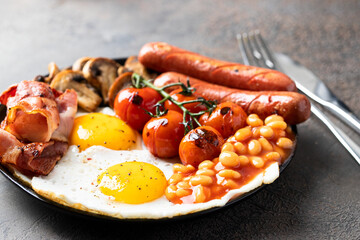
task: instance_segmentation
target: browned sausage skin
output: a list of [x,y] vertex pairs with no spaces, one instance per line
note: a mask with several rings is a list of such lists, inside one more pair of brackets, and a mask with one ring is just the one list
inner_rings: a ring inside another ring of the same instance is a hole
[[156,78],[155,83],[154,81],[155,86],[160,87],[179,81],[185,83],[189,79],[191,86],[195,88],[197,94],[207,99],[216,100],[219,102],[231,101],[241,106],[247,114],[255,113],[262,119],[272,114],[276,114],[281,115],[288,124],[297,124],[305,121],[310,115],[310,103],[306,96],[296,92],[274,91],[248,91],[230,88],[209,83],[174,72],[168,72],[162,74]]
[[146,43],[141,49],[139,53],[139,61],[148,68],[161,72],[173,71],[191,76],[212,83],[240,89],[256,91],[270,90],[279,91],[296,91],[296,85],[288,76],[278,71],[253,66],[249,66],[236,63],[223,61],[210,58],[173,46],[163,42]]

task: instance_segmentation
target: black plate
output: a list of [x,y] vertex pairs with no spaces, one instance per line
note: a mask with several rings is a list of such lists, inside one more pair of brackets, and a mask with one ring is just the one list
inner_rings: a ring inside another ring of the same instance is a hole
[[[33,189],[25,184],[17,178],[5,167],[0,164],[0,172],[9,180],[22,190],[41,202],[53,208],[84,217],[85,216],[98,219],[116,221],[153,221],[174,220],[178,220],[187,218],[196,217],[201,215],[210,213],[214,211],[221,210],[240,202],[243,199],[253,194],[267,185],[268,184],[264,184],[257,188],[240,196],[235,199],[230,201],[225,205],[221,207],[215,207],[201,211],[184,215],[172,217],[173,218],[149,219],[121,219],[113,217],[88,212],[76,209],[62,205],[43,197],[35,192]],[[281,174],[291,161],[294,156],[297,144],[297,130],[296,126],[292,126],[292,129],[295,134],[294,148],[288,158],[280,167],[280,172]],[[0,105],[0,122],[2,121],[6,113],[6,109],[4,105]],[[125,64],[126,58],[113,59],[121,64]]]

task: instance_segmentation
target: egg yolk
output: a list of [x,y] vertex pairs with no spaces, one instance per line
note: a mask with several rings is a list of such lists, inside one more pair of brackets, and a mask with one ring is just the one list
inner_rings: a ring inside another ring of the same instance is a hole
[[131,204],[138,204],[152,201],[162,196],[167,186],[167,181],[162,171],[154,165],[147,163],[133,161],[135,162],[126,162],[109,167],[107,170],[98,176],[97,183],[99,186],[102,193],[108,196],[112,196],[116,201]]
[[126,123],[119,119],[119,118],[101,113],[92,113],[75,118],[73,128],[69,140],[71,145],[77,145],[81,151],[82,151],[93,145],[98,145],[103,146],[110,149],[117,150],[127,150],[132,148],[136,145],[137,135],[135,131],[129,127]]

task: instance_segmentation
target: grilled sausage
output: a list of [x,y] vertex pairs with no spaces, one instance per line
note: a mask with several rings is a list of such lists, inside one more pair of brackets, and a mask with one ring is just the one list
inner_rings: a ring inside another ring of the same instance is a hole
[[310,115],[310,103],[306,96],[296,92],[276,91],[249,91],[230,88],[209,83],[174,72],[166,72],[157,77],[154,83],[156,87],[162,87],[168,84],[177,82],[179,81],[185,83],[189,80],[191,86],[195,88],[197,94],[207,99],[222,102],[230,101],[241,106],[247,114],[256,113],[259,117],[263,119],[272,114],[276,114],[281,115],[288,124],[297,124],[305,121]]
[[222,61],[206,57],[168,44],[163,42],[152,42],[144,45],[139,53],[139,61],[148,68],[161,72],[173,71],[191,76],[212,83],[239,89],[258,91],[270,90],[277,91],[296,91],[296,85],[288,76],[278,71],[230,62]]

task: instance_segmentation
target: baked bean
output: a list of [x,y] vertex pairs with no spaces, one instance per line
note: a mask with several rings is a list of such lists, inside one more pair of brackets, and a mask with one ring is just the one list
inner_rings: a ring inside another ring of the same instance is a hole
[[169,186],[171,184],[176,184],[181,181],[183,177],[182,176],[181,174],[177,173],[173,174],[169,179],[168,182]]
[[274,134],[274,132],[272,128],[268,126],[264,126],[260,128],[260,132],[261,136],[262,136],[266,138],[272,138]]
[[259,154],[262,150],[261,143],[260,145],[259,141],[254,139],[255,140],[251,140],[248,144],[248,150],[251,155],[255,155]]
[[268,116],[265,120],[265,125],[266,125],[271,122],[276,121],[284,121],[283,117],[278,115],[270,115],[272,116]]
[[221,151],[230,151],[235,152],[235,149],[232,143],[226,142],[228,143],[225,143],[222,147]]
[[209,169],[213,168],[215,164],[211,161],[210,160],[206,160],[202,162],[201,162],[198,167],[198,169]]
[[212,187],[211,185],[211,193],[215,195],[219,194],[222,190],[223,189],[222,186],[217,185],[213,185]]
[[243,166],[248,164],[249,162],[249,161],[248,157],[244,155],[240,155],[239,157],[240,165]]
[[229,169],[223,169],[225,170],[221,170],[218,174],[220,177],[229,178],[237,179],[241,177],[241,174],[239,172]]
[[270,122],[267,124],[266,125],[272,128],[284,130],[286,129],[287,125],[284,121],[273,121],[271,122]]
[[250,114],[247,118],[246,120],[247,124],[251,126],[252,127],[256,127],[261,126],[263,125],[263,121],[259,118],[257,114]]
[[244,145],[244,144],[240,142],[236,142],[233,146],[234,146],[236,153],[241,154],[245,154],[247,151],[247,149]]
[[236,153],[228,151],[225,151],[221,153],[219,157],[219,160],[223,166],[228,167],[237,167],[240,163],[239,157]]
[[[226,192],[231,189],[236,189],[249,180],[254,168],[264,168],[268,161],[281,163],[289,154],[290,150],[294,147],[292,127],[286,124],[281,116],[275,115],[269,116],[264,121],[254,114],[250,114],[246,120],[249,126],[240,129],[232,136],[227,139],[226,143],[221,146],[221,154],[214,158],[200,162],[197,169],[190,165],[175,164],[173,168],[174,174],[168,180],[169,185],[165,192],[167,198],[175,203],[181,202],[183,197],[191,195],[191,198],[186,198],[196,203],[200,203],[221,197]],[[247,166],[239,171],[237,167]]]
[[170,185],[166,188],[165,192],[165,196],[168,197],[166,198],[170,200],[175,198],[176,196],[176,191],[177,189],[175,185]]
[[255,138],[255,139],[260,137],[260,128],[258,127],[254,127],[256,128],[253,128],[252,132],[253,136],[251,137]]
[[183,181],[190,181],[191,177],[192,176],[188,176],[188,177],[183,178]]
[[192,192],[192,190],[190,189],[177,189],[175,195],[176,193],[176,196],[180,198],[186,196],[190,195]]
[[211,177],[203,175],[198,175],[191,177],[190,181],[191,185],[195,186],[200,185],[207,186],[212,184],[213,183],[213,179]]
[[242,128],[238,130],[235,134],[235,139],[238,141],[243,141],[251,137],[252,136],[252,132],[250,128],[248,127],[244,127],[246,128]]
[[274,151],[278,152],[280,154],[281,158],[281,159],[285,159],[286,155],[285,151],[281,148],[275,145],[274,147]]
[[285,130],[280,130],[279,132],[278,130],[277,138],[284,137],[286,136],[286,134]]
[[284,137],[282,137],[278,139],[276,143],[276,145],[277,145],[282,148],[287,149],[291,149],[293,145],[293,141],[288,138]]
[[195,167],[189,164],[187,165],[186,166],[186,167],[189,173],[190,172],[195,171]]
[[258,141],[259,141],[261,145],[263,150],[268,151],[273,151],[273,148],[271,144],[267,139],[263,138],[259,138]]
[[226,141],[231,143],[236,142],[235,136],[234,135],[232,136],[227,139],[228,140]]
[[210,169],[199,169],[196,173],[196,175],[200,175],[213,176],[215,175],[215,171]]
[[201,203],[206,201],[206,195],[204,189],[204,187],[200,185],[199,187],[198,185],[197,189],[196,187],[194,191],[195,191],[195,202],[197,203]]
[[186,181],[181,181],[176,184],[176,185],[179,190],[180,188],[183,189],[187,189],[191,188],[190,184]]
[[230,189],[234,189],[238,187],[238,184],[234,181],[230,179],[226,179],[228,180],[225,180],[224,185],[225,187]]
[[251,159],[250,160],[253,166],[257,167],[255,168],[260,168],[264,166],[264,162],[262,158],[261,157],[253,156],[249,158]]
[[286,131],[289,135],[290,134],[292,133],[292,129],[291,126],[287,126]]
[[191,165],[189,164],[185,166],[186,165],[178,164],[174,164],[173,167],[173,171],[179,173],[188,173],[193,171],[196,169]]
[[281,157],[279,153],[277,152],[270,152],[266,154],[264,155],[266,156],[264,156],[267,161],[280,161],[281,159]]

